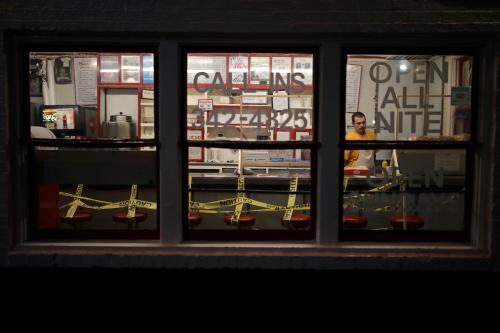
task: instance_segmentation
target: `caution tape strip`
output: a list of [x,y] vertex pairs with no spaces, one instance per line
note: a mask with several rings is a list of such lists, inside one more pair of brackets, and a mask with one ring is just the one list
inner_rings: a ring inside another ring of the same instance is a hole
[[[240,201],[239,203],[235,205],[235,208],[233,214],[231,218],[231,224],[238,224],[239,219],[243,208],[243,203]],[[237,199],[245,198],[245,193],[243,192],[239,192],[245,190],[245,185],[243,173],[238,177],[238,182],[237,189],[238,187]]]
[[137,195],[137,185],[135,184],[133,184],[131,189],[131,193],[129,201],[128,210],[126,218],[130,220],[131,219],[135,218],[136,207],[135,203],[135,199]]
[[[299,177],[295,176],[290,178],[290,192],[295,192],[297,191],[298,183],[298,178]],[[285,212],[283,220],[286,222],[284,223],[290,223],[291,218],[293,213],[293,208],[291,209],[287,209]],[[287,207],[293,206],[295,205],[296,197],[296,193],[290,193],[288,199]]]
[[[76,211],[79,206],[79,204],[78,200],[72,204],[66,213],[65,217],[68,218],[73,218],[74,215]],[[78,184],[77,187],[77,191],[76,189],[75,195],[80,196],[82,196],[81,195],[83,191],[83,184]]]

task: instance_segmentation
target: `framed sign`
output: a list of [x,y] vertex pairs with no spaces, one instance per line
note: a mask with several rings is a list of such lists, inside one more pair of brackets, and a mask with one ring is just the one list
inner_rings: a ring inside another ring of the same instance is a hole
[[132,55],[121,55],[121,83],[140,83],[140,56]]
[[222,78],[223,83],[226,83],[226,68],[227,70],[226,57],[224,56],[194,56],[188,55],[187,83],[190,84],[194,83],[194,79],[197,74],[202,72],[207,73],[208,77],[204,75],[198,77],[197,82],[203,84],[208,84],[212,83],[217,72]]
[[291,62],[291,57],[272,57],[272,72],[275,73],[280,73],[284,80],[286,81],[287,75],[289,73],[291,73],[291,66],[292,60]]
[[107,56],[100,56],[100,60],[99,64],[100,68],[100,82],[105,83],[119,83],[119,57],[116,55],[109,55]]
[[270,60],[269,57],[250,57],[250,82],[253,84],[269,84],[270,75],[270,71],[269,64]]
[[313,58],[311,57],[295,57],[294,59],[293,72],[296,73],[300,73],[304,75],[304,79],[302,80],[301,81],[308,85],[312,84],[313,70]]
[[[248,73],[248,57],[246,56],[232,56],[230,57],[229,58],[229,72],[231,73],[232,79],[232,83],[235,84],[243,84],[244,82],[245,73]],[[247,82],[248,82],[248,77],[246,78]]]
[[143,64],[142,62],[143,83],[154,83],[154,56],[152,55],[144,55],[142,58]]

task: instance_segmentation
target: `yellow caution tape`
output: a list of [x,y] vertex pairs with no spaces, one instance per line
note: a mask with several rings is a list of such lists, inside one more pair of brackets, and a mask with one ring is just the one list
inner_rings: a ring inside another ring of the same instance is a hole
[[[298,178],[299,177],[295,176],[290,178],[290,192],[295,192],[297,191],[298,183]],[[284,215],[283,221],[284,219],[285,223],[290,223],[291,218],[293,213],[293,209],[287,209]],[[295,205],[296,198],[296,194],[294,193],[290,193],[288,199],[288,201],[287,206],[291,206]]]
[[[239,202],[235,207],[234,212],[231,218],[231,224],[238,224],[238,223],[241,213],[243,207],[243,203]],[[238,191],[241,191],[245,189],[244,177],[242,171],[242,173],[238,178]],[[245,193],[243,192],[238,192],[237,195],[237,199],[240,199],[245,198]]]
[[[77,201],[73,204],[72,204],[66,213],[65,217],[72,219],[76,211],[79,206],[79,202]],[[83,184],[78,184],[77,189],[75,193],[75,195],[80,196],[82,196],[81,195],[83,191]]]
[[133,184],[131,188],[131,193],[128,208],[128,212],[126,217],[127,219],[131,219],[135,218],[136,205],[135,204],[135,199],[137,195],[137,185],[135,184]]

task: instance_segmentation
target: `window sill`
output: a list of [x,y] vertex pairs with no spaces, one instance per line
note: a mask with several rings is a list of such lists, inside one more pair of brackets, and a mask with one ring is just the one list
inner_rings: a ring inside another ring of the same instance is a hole
[[231,257],[296,257],[349,258],[430,258],[469,258],[486,259],[490,258],[488,251],[479,249],[471,245],[444,243],[437,244],[409,243],[394,244],[368,243],[341,243],[330,245],[319,245],[313,242],[284,242],[280,243],[246,242],[186,242],[178,244],[161,244],[157,241],[138,241],[134,242],[112,241],[85,242],[26,242],[17,246],[9,252],[9,258],[14,259],[20,256],[58,255],[72,255],[144,256],[181,256],[212,257],[216,256]]

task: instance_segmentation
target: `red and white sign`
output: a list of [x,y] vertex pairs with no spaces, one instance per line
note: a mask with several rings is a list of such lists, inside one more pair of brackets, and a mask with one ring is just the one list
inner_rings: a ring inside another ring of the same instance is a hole
[[212,111],[213,109],[213,99],[198,99],[198,108],[202,110],[208,111]]

